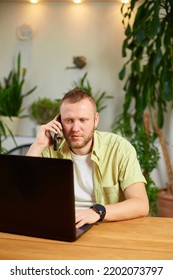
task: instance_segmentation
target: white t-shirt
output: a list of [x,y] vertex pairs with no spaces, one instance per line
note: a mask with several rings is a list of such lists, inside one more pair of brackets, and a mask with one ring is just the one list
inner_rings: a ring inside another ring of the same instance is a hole
[[95,197],[93,183],[93,163],[91,159],[91,153],[83,156],[74,154],[75,153],[71,152],[72,159],[74,164],[74,178],[75,198],[75,207],[80,208],[88,208],[94,204],[95,202]]

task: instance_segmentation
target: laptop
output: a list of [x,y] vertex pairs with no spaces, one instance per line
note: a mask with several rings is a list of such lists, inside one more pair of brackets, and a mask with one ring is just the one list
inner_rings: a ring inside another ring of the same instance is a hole
[[74,183],[73,180],[73,164],[72,160],[23,156],[15,155],[1,155],[0,156],[0,231],[15,234],[72,242],[77,239],[92,226],[87,224],[76,230],[75,223]]

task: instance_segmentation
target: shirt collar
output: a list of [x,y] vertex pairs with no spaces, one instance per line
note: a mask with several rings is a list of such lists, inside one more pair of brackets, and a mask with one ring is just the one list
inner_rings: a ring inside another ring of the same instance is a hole
[[100,144],[98,134],[96,130],[95,129],[94,136],[94,140],[92,153],[91,157],[95,162],[96,160],[96,162],[100,160],[101,156]]
[[[97,131],[95,129],[94,136],[94,140],[93,147],[91,155],[91,159],[96,162],[97,162],[97,164],[101,157],[100,144],[100,143]],[[61,143],[58,150],[59,150],[59,152],[62,158],[71,159],[70,149],[68,144],[65,139],[61,142]]]

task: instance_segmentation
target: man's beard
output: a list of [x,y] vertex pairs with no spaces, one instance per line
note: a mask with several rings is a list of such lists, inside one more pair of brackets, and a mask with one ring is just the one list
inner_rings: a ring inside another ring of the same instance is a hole
[[73,133],[69,135],[71,136],[67,136],[65,133],[64,136],[67,142],[72,150],[75,149],[81,149],[85,147],[92,139],[93,141],[93,134],[95,129],[93,128],[89,135],[85,136],[80,134],[79,142],[74,141],[72,137],[74,137],[72,136],[77,134]]

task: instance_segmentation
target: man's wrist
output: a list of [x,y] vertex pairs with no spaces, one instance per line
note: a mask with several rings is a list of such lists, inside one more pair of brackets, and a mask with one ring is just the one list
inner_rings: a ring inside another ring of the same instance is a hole
[[106,209],[103,205],[99,204],[96,204],[90,207],[90,209],[91,209],[97,213],[98,215],[99,213],[100,219],[98,221],[100,222],[101,220],[102,222],[106,214]]

